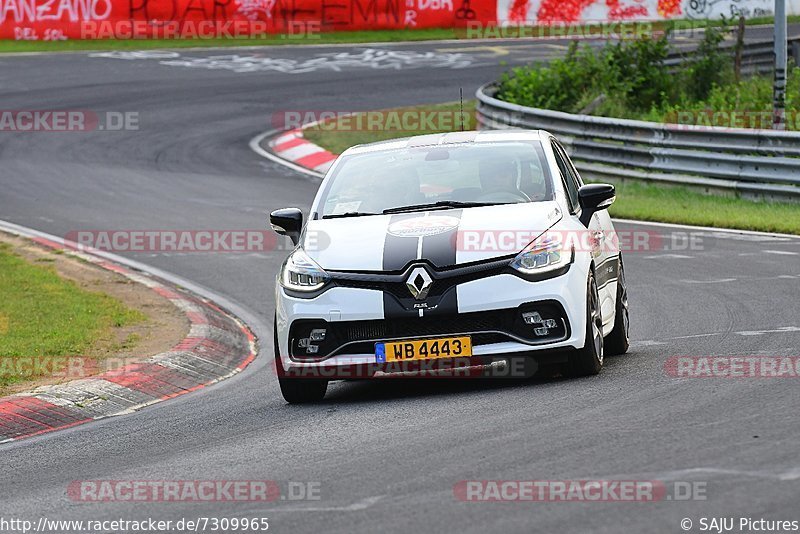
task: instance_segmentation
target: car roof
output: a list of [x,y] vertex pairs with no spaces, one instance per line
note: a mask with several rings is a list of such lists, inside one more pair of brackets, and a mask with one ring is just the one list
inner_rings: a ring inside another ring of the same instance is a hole
[[389,140],[354,146],[346,150],[343,154],[351,155],[355,154],[377,152],[408,148],[428,146],[464,144],[502,142],[513,141],[537,141],[544,142],[550,137],[549,133],[543,130],[486,130],[482,131],[470,131],[430,134]]

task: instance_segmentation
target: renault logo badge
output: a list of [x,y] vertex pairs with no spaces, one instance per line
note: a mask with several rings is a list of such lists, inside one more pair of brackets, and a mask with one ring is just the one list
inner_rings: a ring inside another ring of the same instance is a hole
[[425,300],[432,285],[433,280],[424,267],[415,267],[410,273],[406,281],[406,285],[413,297],[417,300]]

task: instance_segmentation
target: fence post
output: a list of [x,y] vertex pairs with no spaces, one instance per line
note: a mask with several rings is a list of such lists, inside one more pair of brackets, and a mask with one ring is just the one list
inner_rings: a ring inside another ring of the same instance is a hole
[[775,14],[774,27],[775,35],[774,39],[775,51],[774,92],[774,105],[773,128],[776,130],[785,130],[786,127],[785,120],[787,73],[787,51],[788,35],[786,5],[786,0],[775,0]]
[[743,52],[745,40],[746,22],[744,15],[740,16],[737,34],[737,39],[735,51],[735,60],[734,62],[735,76],[736,82],[740,81],[742,68]]

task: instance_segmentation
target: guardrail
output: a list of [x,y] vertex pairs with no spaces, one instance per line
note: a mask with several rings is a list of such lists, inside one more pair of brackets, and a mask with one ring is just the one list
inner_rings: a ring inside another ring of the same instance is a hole
[[[755,42],[744,42],[742,50],[742,66],[741,71],[743,75],[763,74],[772,73],[774,69],[774,41],[757,41]],[[670,53],[664,63],[665,67],[673,71],[679,68],[686,63],[693,61],[691,57],[691,50],[675,50]],[[788,50],[796,65],[800,65],[800,36],[795,36],[788,39]],[[736,46],[725,46],[721,49],[733,58],[735,54]]]
[[610,181],[627,179],[685,185],[720,191],[735,192],[744,196],[800,201],[800,132],[786,132],[665,124],[572,114],[526,107],[495,99],[497,88],[495,84],[486,84],[477,91],[477,121],[480,129],[544,129],[557,136],[564,144],[582,175],[588,179]]

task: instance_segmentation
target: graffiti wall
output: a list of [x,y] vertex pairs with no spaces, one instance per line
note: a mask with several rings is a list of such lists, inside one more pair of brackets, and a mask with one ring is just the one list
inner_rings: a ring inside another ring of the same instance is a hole
[[315,32],[341,30],[453,27],[471,20],[495,20],[497,4],[492,0],[0,0],[0,38],[54,40],[69,38],[126,37],[129,32],[132,37],[154,36],[170,38],[169,32],[191,37],[193,32],[199,35],[218,33],[222,36],[269,32],[311,35]]
[[[88,38],[120,38],[233,37],[264,33],[286,33],[309,37],[324,31],[341,30],[459,27],[475,24],[491,25],[499,23],[522,24],[615,20],[649,20],[681,17],[695,19],[743,14],[749,17],[772,14],[774,0],[0,0],[0,39],[53,40]],[[800,14],[800,0],[789,0],[791,14]]]
[[[749,18],[772,15],[774,11],[774,0],[498,0],[498,17],[502,22],[544,24],[555,22],[660,20],[674,18],[699,19],[718,18],[723,15],[729,17],[743,15]],[[800,14],[800,0],[787,0],[790,14]]]

